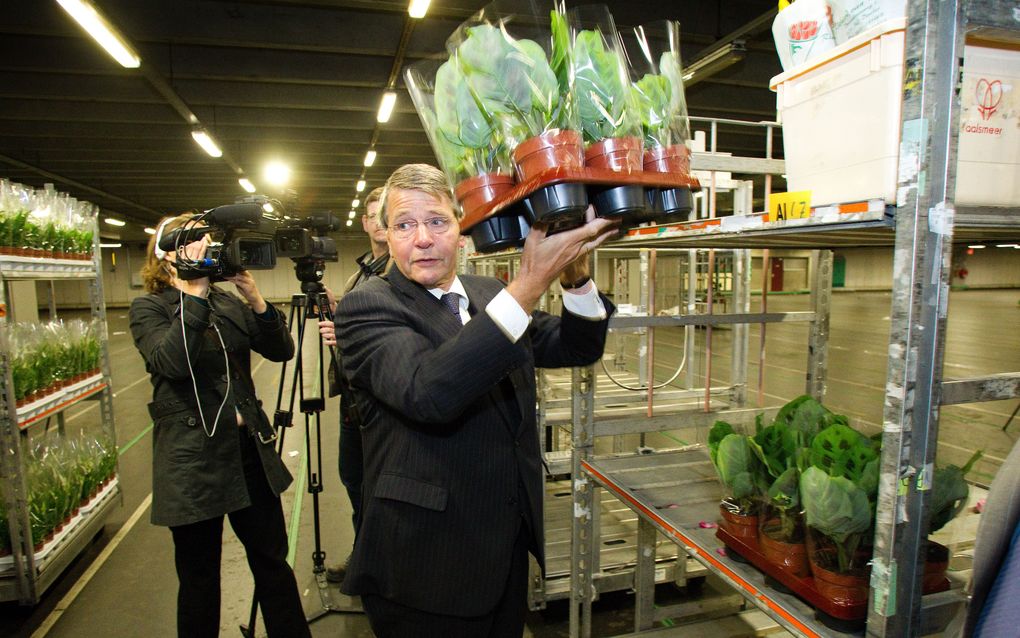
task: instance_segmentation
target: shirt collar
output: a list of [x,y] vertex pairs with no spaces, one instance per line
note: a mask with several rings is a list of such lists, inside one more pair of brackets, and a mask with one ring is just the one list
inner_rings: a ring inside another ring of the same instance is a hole
[[455,277],[449,289],[445,291],[441,288],[432,288],[427,291],[437,299],[441,299],[444,294],[449,293],[457,293],[461,310],[466,310],[468,306],[468,299],[466,291],[459,277],[455,275]]

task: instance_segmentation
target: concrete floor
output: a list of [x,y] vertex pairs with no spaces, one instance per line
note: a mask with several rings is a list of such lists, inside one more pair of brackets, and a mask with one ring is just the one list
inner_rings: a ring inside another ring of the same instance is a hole
[[[145,408],[152,388],[127,331],[127,310],[113,309],[108,313],[117,431],[121,448],[120,471],[124,505],[115,511],[101,534],[33,608],[0,603],[0,636],[174,636],[176,584],[169,531],[149,524],[147,502],[151,489],[151,423]],[[838,293],[833,296],[827,404],[866,431],[877,430],[881,424],[890,299],[888,293]],[[946,377],[965,377],[1016,370],[1020,355],[1020,290],[952,292],[947,342]],[[1020,433],[1020,422],[1014,422],[1006,432],[1000,430],[1017,404],[1016,400],[944,408],[939,443],[939,463],[963,462],[976,447],[986,455],[971,477],[981,483],[989,482]],[[284,510],[294,529],[296,573],[309,615],[323,606],[312,571],[313,522],[311,497],[307,493],[304,422],[296,418],[296,427],[287,433],[285,460],[298,480],[284,496]],[[343,559],[351,548],[350,508],[337,476],[337,404],[331,400],[322,418],[321,437],[324,491],[320,497],[322,540],[329,564]],[[765,405],[777,405],[803,392],[806,355],[806,326],[780,323],[767,329]],[[227,526],[224,545],[221,636],[237,635],[238,623],[246,622],[253,585],[240,546]],[[603,596],[595,605],[595,636],[614,635],[631,631],[632,597],[623,592]],[[527,636],[567,636],[568,608],[564,601],[551,601],[546,610],[529,614]],[[362,615],[333,613],[312,625],[313,636],[372,636]],[[261,397],[273,406],[281,367],[255,358],[254,378]],[[726,384],[728,377],[730,331],[717,330],[713,346],[713,381]],[[665,375],[679,357],[679,333],[657,332],[659,373]],[[98,420],[96,404],[75,407],[68,415],[68,430],[93,427]],[[774,296],[769,298],[769,311],[807,309],[808,296]],[[339,606],[353,604],[332,588],[325,593]],[[751,360],[757,360],[758,331],[751,329]],[[669,445],[668,435],[647,440],[650,445]],[[753,388],[758,373],[756,362],[747,371]],[[726,588],[710,579],[706,587],[724,593]],[[738,623],[736,632],[751,633],[750,625]],[[718,638],[723,624],[707,631]],[[703,360],[694,357],[695,369],[703,369]],[[684,592],[665,592],[666,596],[684,596]],[[137,513],[138,524],[125,525]]]

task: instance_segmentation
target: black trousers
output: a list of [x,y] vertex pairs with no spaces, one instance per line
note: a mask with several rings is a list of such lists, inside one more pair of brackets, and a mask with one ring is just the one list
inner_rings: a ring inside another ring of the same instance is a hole
[[494,610],[482,616],[469,618],[434,614],[408,607],[376,595],[364,595],[361,600],[372,629],[378,638],[519,638],[523,635],[527,608],[528,550],[531,535],[526,524],[522,524],[513,548],[511,567],[503,593]]
[[[356,539],[360,526],[362,511],[362,487],[364,474],[363,447],[362,439],[359,425],[354,418],[341,409],[340,425],[339,452],[338,462],[340,479],[346,490],[352,507],[352,521]],[[347,401],[347,397],[340,400]]]
[[[228,514],[231,526],[245,548],[248,562],[255,581],[255,589],[269,637],[310,637],[293,571],[286,561],[288,543],[280,498],[272,493],[266,480],[255,444],[245,428],[238,427],[246,482],[251,502],[249,507]],[[220,617],[220,572],[223,520],[222,516],[186,525],[171,527],[175,548],[175,561],[179,582],[177,618],[178,636],[182,638],[215,638],[219,635]]]

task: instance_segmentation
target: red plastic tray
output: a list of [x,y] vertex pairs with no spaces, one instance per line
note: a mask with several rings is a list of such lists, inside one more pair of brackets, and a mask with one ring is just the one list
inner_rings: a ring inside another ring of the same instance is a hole
[[[767,560],[760,550],[758,542],[736,537],[730,534],[720,524],[715,535],[730,549],[737,553],[765,574],[779,582],[814,607],[835,618],[847,621],[856,621],[865,619],[867,614],[867,604],[841,605],[821,595],[816,587],[812,576],[800,577],[781,569]],[[949,579],[944,579],[940,586],[924,590],[924,594],[946,591],[950,586]]]
[[671,173],[647,172],[622,173],[608,169],[586,168],[565,168],[557,167],[542,172],[528,180],[517,184],[504,195],[479,208],[463,218],[460,223],[461,231],[466,232],[474,225],[496,214],[541,188],[555,184],[567,182],[600,185],[637,185],[655,188],[675,188],[686,187],[694,191],[700,190],[700,182],[694,177]]

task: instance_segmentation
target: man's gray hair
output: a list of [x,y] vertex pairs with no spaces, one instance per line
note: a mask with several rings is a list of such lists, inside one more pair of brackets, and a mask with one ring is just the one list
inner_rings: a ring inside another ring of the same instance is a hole
[[455,215],[459,221],[461,215],[460,208],[456,204],[445,176],[438,168],[427,164],[408,164],[400,167],[393,172],[387,180],[384,186],[381,198],[382,204],[379,211],[379,222],[382,227],[387,227],[387,206],[390,190],[407,190],[423,192],[439,200],[444,199],[450,203]]

